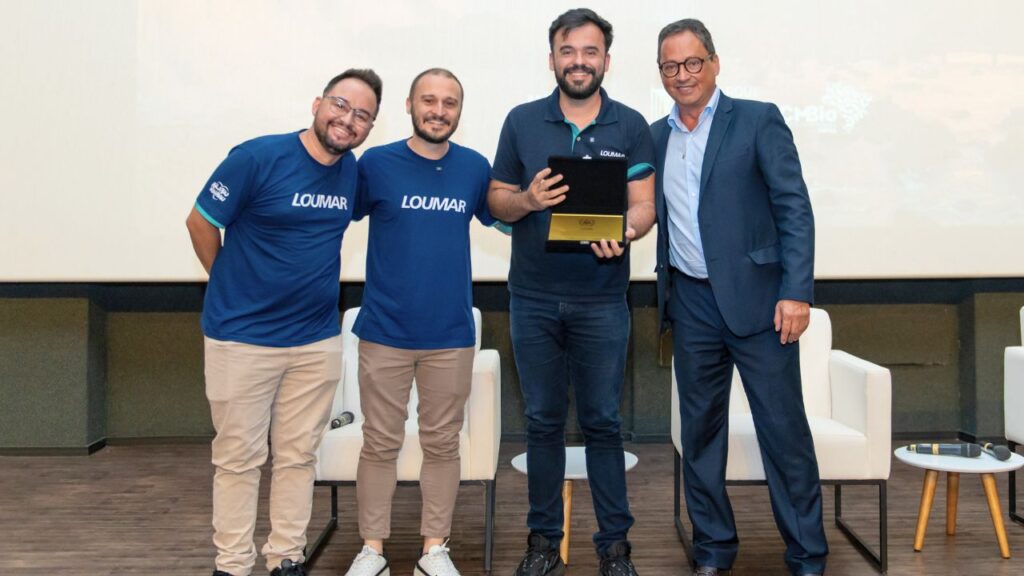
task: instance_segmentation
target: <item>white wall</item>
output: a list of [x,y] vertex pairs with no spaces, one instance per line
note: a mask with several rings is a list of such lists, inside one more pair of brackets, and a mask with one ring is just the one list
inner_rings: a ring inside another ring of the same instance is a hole
[[[231,146],[247,138],[308,127],[311,102],[331,76],[348,67],[374,67],[386,82],[380,118],[364,148],[406,137],[411,132],[403,102],[413,75],[428,67],[444,65],[459,75],[466,88],[465,110],[456,140],[492,158],[501,122],[513,105],[548,94],[555,84],[547,65],[547,26],[574,2],[381,1],[376,3],[327,1],[0,1],[0,163],[0,281],[190,281],[206,277],[193,256],[183,221],[202,184]],[[1024,203],[1019,189],[1024,178],[1024,43],[1019,32],[1024,3],[1008,0],[968,4],[946,0],[736,1],[678,1],[628,2],[601,0],[588,4],[616,26],[611,68],[604,84],[611,94],[655,120],[669,110],[655,67],[657,33],[664,24],[683,17],[700,17],[710,28],[723,64],[719,84],[729,95],[777,101],[795,134],[817,218],[817,277],[822,278],[874,278],[1024,276]],[[504,280],[508,268],[508,238],[474,224],[474,267],[477,280]],[[343,279],[362,279],[367,225],[352,225],[343,246]],[[634,245],[634,279],[652,278],[654,234]]]

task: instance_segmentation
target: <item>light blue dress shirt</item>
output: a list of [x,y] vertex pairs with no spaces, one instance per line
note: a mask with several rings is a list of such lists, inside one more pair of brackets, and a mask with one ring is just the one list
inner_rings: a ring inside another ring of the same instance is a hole
[[704,155],[715,111],[720,98],[721,91],[716,87],[715,92],[703,111],[695,128],[691,131],[680,121],[678,105],[674,105],[668,119],[671,130],[666,151],[663,178],[668,217],[667,229],[669,234],[669,264],[684,273],[694,278],[707,278],[708,274],[700,235],[698,213],[700,197],[700,184]]

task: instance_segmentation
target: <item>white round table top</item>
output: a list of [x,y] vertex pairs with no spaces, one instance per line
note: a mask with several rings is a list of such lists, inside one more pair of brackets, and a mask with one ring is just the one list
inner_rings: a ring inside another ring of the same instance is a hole
[[[587,480],[587,472],[585,456],[585,447],[581,446],[574,446],[570,447],[566,447],[566,453],[565,480]],[[514,457],[511,462],[513,468],[523,474],[527,474],[527,454],[524,452]],[[638,461],[638,457],[629,451],[624,452],[625,462],[625,471],[629,471],[637,465]]]
[[894,452],[896,458],[909,465],[930,470],[958,473],[996,473],[1007,472],[1021,468],[1024,464],[1024,456],[1015,453],[1011,454],[1011,458],[1005,461],[1001,461],[984,452],[979,456],[974,458],[949,455],[920,454],[909,451],[907,446],[898,448]]

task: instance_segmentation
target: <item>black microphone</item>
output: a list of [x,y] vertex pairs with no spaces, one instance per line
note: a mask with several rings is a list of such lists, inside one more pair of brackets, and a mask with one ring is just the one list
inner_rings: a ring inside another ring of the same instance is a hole
[[908,447],[908,451],[920,454],[945,455],[949,455],[974,458],[980,456],[982,450],[978,444],[970,443],[955,443],[951,444],[912,444]]
[[1011,456],[1011,452],[1008,447],[991,443],[987,443],[982,446],[982,450],[1001,461],[1009,460]]
[[336,429],[351,423],[354,421],[354,414],[349,411],[343,411],[331,419],[330,426],[331,429]]

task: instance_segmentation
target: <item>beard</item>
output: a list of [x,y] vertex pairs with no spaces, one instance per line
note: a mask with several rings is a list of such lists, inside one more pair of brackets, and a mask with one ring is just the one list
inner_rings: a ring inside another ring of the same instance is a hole
[[[432,116],[419,117],[415,112],[412,115],[412,124],[415,135],[425,141],[434,144],[441,144],[449,140],[449,139],[456,129],[458,125],[458,117],[453,121],[448,121]],[[433,133],[421,127],[422,124],[436,119],[446,123],[448,129],[441,133]]]
[[[328,134],[332,122],[328,121],[322,124],[320,123],[314,123],[314,133],[321,146],[330,154],[340,156],[353,148],[353,144],[345,145],[332,140]],[[355,137],[353,137],[353,143],[355,142]]]
[[[562,70],[561,73],[555,73],[556,81],[561,91],[571,98],[579,100],[584,100],[590,97],[597,92],[603,81],[604,71],[599,72],[590,66],[582,65],[573,65]],[[582,71],[591,74],[592,78],[590,82],[581,86],[572,83],[568,81],[567,76],[575,71]]]

